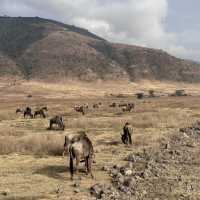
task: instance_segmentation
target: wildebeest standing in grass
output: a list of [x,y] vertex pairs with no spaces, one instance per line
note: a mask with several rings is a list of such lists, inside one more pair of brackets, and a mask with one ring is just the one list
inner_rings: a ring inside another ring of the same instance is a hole
[[117,105],[114,101],[113,103],[109,105],[109,107],[113,107],[113,108],[117,106]]
[[44,111],[48,111],[47,107],[44,107],[40,109],[35,111],[34,114],[34,118],[38,115],[40,115],[40,117],[46,118],[46,116],[44,112]]
[[83,106],[75,106],[74,109],[77,113],[78,112],[82,113],[82,115],[85,115],[85,107]]
[[99,104],[95,103],[94,105],[93,103],[93,108],[96,109],[94,108],[99,108]]
[[65,127],[63,117],[61,116],[56,116],[50,119],[50,124],[49,129],[52,130],[53,124],[55,124],[62,130],[64,130]]
[[29,118],[33,118],[33,116],[32,111],[30,107],[26,107],[25,111],[24,112],[24,118],[27,116],[31,117]]
[[131,123],[126,122],[123,128],[123,134],[121,136],[122,142],[125,144],[132,144],[132,137],[131,136],[133,132],[133,129],[131,125],[129,124]]
[[[70,164],[70,169],[71,179],[73,179],[74,170],[73,161],[75,158],[76,160],[76,170],[81,160],[84,160],[85,164],[85,166],[86,174],[90,173],[92,178],[93,178],[92,169],[92,164],[93,160],[94,152],[93,146],[91,141],[85,133],[84,131],[83,133],[81,133],[79,137],[74,137],[71,141],[71,143],[68,148],[70,157],[70,161],[69,166]],[[64,149],[66,148],[66,136],[65,138],[65,142]]]
[[16,109],[16,114],[19,113],[24,113],[24,110],[19,108]]
[[134,103],[129,103],[121,110],[124,112],[129,111],[127,112],[131,112],[132,108],[133,110],[135,106]]

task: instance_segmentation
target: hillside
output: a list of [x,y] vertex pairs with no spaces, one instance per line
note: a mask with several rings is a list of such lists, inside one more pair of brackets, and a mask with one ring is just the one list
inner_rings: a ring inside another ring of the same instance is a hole
[[108,80],[125,79],[133,81],[141,79],[171,80],[174,81],[200,82],[200,64],[189,61],[179,59],[172,56],[163,51],[135,46],[111,43],[95,35],[84,29],[49,20],[43,19],[37,17],[33,18],[29,17],[27,18],[19,17],[15,18],[11,17],[0,17],[0,76],[14,75],[22,77],[26,79],[35,79],[52,80],[65,79],[94,80],[101,79]]

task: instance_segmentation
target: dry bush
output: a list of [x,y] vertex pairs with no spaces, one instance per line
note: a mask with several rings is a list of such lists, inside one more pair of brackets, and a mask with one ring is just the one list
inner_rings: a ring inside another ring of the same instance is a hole
[[0,140],[0,154],[20,153],[28,154],[43,155],[53,155],[57,156],[58,155],[62,155],[63,150],[64,136],[58,135],[40,135],[34,136],[30,135],[32,136],[27,136],[19,138],[17,138],[12,136],[6,137],[1,137]]

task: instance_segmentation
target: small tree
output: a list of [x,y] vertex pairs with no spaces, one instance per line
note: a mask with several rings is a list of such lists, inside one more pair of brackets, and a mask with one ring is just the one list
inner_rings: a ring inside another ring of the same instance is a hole
[[155,97],[154,90],[150,90],[148,91],[149,93],[149,97]]
[[136,95],[138,99],[143,99],[144,97],[144,93],[137,93]]

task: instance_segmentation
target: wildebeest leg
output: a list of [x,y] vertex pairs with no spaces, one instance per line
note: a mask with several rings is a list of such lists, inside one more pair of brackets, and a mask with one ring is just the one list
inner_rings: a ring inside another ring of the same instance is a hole
[[127,136],[124,134],[123,133],[121,140],[122,138],[122,142],[125,144],[127,144]]
[[42,114],[43,118],[46,118],[46,116],[43,112]]
[[52,127],[52,121],[50,121],[50,126],[49,128],[51,131]]
[[88,173],[88,160],[86,156],[85,161],[85,172],[87,176]]
[[73,180],[73,172],[74,174],[73,167],[73,157],[71,153],[70,154],[70,168],[71,180]]
[[132,144],[132,140],[130,132],[128,135],[128,140],[129,144]]
[[87,158],[88,174],[89,173],[90,173],[92,178],[94,178],[93,174],[92,173],[92,160],[93,160],[91,155],[90,154]]
[[76,169],[74,170],[78,171],[78,169],[80,161],[80,157],[78,156],[76,156]]

